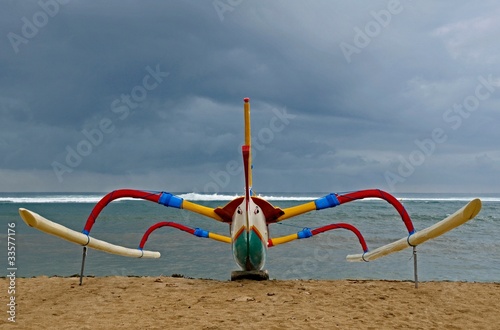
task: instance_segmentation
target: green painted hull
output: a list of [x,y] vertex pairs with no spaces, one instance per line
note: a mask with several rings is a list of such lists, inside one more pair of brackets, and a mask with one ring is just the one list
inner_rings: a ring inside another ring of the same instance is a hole
[[257,233],[254,230],[248,231],[245,229],[233,242],[233,254],[236,261],[240,267],[245,270],[261,270],[265,263],[267,252],[266,247],[261,239]]

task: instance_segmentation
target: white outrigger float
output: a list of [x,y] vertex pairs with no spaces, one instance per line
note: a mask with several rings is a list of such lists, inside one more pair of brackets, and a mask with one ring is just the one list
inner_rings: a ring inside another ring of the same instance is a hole
[[[234,258],[241,269],[232,273],[231,279],[247,278],[268,279],[267,271],[263,270],[268,248],[298,239],[308,238],[333,229],[345,229],[355,233],[364,253],[346,256],[348,261],[371,261],[409,247],[413,247],[415,260],[415,282],[417,286],[416,257],[416,246],[437,237],[474,218],[481,209],[481,200],[474,199],[457,211],[443,220],[420,231],[415,230],[409,215],[401,203],[393,196],[381,190],[371,189],[339,194],[332,193],[310,202],[283,209],[274,206],[263,198],[256,196],[252,188],[252,166],[249,98],[244,98],[245,142],[242,148],[245,188],[244,194],[234,199],[223,207],[211,208],[191,202],[167,192],[154,192],[126,189],[117,190],[109,193],[98,202],[89,215],[82,231],[78,232],[51,221],[32,211],[20,207],[19,212],[24,221],[30,226],[84,247],[80,283],[82,279],[87,247],[122,256],[142,258],[160,258],[160,252],[143,250],[150,233],[164,226],[173,227],[202,238],[209,238],[222,242],[231,244]],[[145,233],[138,248],[127,248],[90,237],[90,232],[102,209],[112,201],[121,198],[137,198],[161,204],[165,206],[188,210],[224,223],[228,223],[230,227],[230,236],[221,235],[197,228],[191,228],[175,222],[160,222],[150,227]],[[369,251],[363,235],[353,226],[347,223],[334,223],[313,229],[307,228],[290,235],[273,238],[269,237],[268,226],[308,212],[329,208],[364,198],[380,198],[391,204],[400,215],[408,232],[407,236],[395,242]]]

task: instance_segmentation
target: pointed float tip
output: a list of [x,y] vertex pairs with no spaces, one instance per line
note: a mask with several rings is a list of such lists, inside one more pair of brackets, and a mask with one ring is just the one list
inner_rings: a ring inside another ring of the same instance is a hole
[[243,99],[245,103],[248,103],[250,100],[250,98],[246,97]]

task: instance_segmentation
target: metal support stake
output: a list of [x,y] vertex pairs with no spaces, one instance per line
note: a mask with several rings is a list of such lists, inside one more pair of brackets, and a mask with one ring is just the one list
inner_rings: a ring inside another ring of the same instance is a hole
[[84,266],[87,253],[87,247],[85,246],[83,247],[82,260],[81,271],[80,276],[80,280],[79,284],[80,286],[82,285],[84,269]]
[[418,288],[418,280],[417,263],[417,253],[416,246],[413,246],[413,250],[414,268],[414,278],[415,288]]

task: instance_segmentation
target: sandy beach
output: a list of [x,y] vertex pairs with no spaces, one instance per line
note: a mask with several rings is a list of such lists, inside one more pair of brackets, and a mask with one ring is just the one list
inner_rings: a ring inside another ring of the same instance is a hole
[[[419,288],[415,289],[414,282],[361,280],[300,280],[238,281],[234,282],[174,277],[86,277],[81,287],[78,278],[38,277],[16,279],[16,324],[18,328],[27,329],[232,329],[239,327],[246,329],[398,329],[499,329],[498,302],[500,298],[500,283],[428,282],[419,283]],[[1,300],[5,310],[8,300],[8,279],[2,278]],[[5,311],[0,324],[1,329],[12,328]]]

